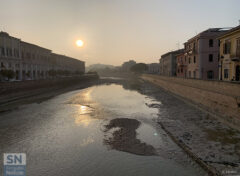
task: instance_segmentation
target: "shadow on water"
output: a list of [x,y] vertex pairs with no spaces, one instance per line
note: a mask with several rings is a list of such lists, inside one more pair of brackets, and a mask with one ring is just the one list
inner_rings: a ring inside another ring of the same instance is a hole
[[[142,123],[135,119],[122,118],[118,118],[110,121],[108,125],[105,125],[105,129],[104,130],[105,134],[105,138],[103,139],[103,143],[113,149],[121,151],[128,152],[133,154],[149,156],[153,155],[157,155],[155,148],[152,146],[142,142],[138,139],[135,137],[137,137],[137,133],[136,131],[141,124]],[[113,131],[110,137],[108,134],[112,129]]]

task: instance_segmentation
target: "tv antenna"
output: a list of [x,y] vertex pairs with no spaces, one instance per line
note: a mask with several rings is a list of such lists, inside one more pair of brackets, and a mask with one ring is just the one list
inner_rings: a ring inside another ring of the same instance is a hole
[[180,42],[177,42],[176,44],[178,51],[180,48]]

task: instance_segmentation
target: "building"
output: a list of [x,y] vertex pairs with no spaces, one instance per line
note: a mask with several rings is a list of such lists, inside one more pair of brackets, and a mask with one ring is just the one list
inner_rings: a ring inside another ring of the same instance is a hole
[[202,32],[190,39],[184,44],[185,46],[185,54],[187,61],[187,77],[190,78],[205,79],[203,80],[210,79],[218,79],[218,73],[219,51],[219,40],[216,38],[225,33],[226,33],[227,29],[219,28],[212,28]]
[[58,70],[62,72],[66,71],[70,74],[85,73],[85,63],[82,61],[76,59],[61,55],[54,54],[48,49],[29,43],[22,41],[19,39],[11,36],[5,32],[0,32],[0,80],[6,80],[6,74],[2,74],[11,71],[13,76],[12,79],[15,80],[26,80],[45,79],[51,77],[49,73],[54,70]]
[[179,77],[186,78],[187,76],[187,58],[184,54],[184,52],[182,52],[176,55],[177,63],[177,73],[176,71],[177,77]]
[[179,49],[181,50],[178,50],[166,53],[167,54],[162,55],[159,61],[160,63],[160,74],[166,76],[176,76],[177,66],[176,55],[182,53],[183,53],[183,49]]
[[220,41],[220,54],[219,69],[220,67],[219,74],[219,78],[220,80],[231,81],[240,81],[240,25],[230,30],[226,33],[222,35],[218,38]]
[[21,75],[20,80],[33,79],[46,79],[48,76],[49,67],[51,50],[46,49],[38,46],[36,45],[21,41],[20,43],[21,49],[20,47],[21,52],[20,59],[21,61],[20,66],[21,72],[20,70]]
[[129,61],[123,63],[121,67],[123,68],[120,70],[124,71],[128,71],[126,72],[130,71],[131,67],[135,65],[137,63],[133,60],[129,60]]
[[0,32],[0,62],[1,66],[0,69],[3,70],[11,70],[16,74],[16,78],[19,79],[21,79],[22,75],[21,74],[21,50],[20,39],[15,38],[10,36],[6,33],[4,32]]
[[85,71],[85,64],[84,62],[67,56],[53,53],[51,53],[50,60],[50,70],[55,71],[64,71],[69,73],[70,74],[74,74],[78,72],[84,73]]
[[151,74],[160,74],[160,64],[158,63],[150,63],[152,64],[148,64],[148,68],[147,72]]

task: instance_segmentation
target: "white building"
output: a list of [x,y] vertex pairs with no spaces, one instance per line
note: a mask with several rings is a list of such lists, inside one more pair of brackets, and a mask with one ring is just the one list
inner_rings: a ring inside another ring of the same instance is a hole
[[21,40],[11,36],[5,32],[0,32],[0,79],[3,79],[4,75],[1,75],[2,71],[11,70],[14,74],[14,79],[18,80],[37,79],[45,79],[49,77],[49,70],[60,71],[67,71],[71,74],[80,73],[85,73],[85,64],[83,61],[65,56],[52,53],[51,50],[32,44],[22,41]]

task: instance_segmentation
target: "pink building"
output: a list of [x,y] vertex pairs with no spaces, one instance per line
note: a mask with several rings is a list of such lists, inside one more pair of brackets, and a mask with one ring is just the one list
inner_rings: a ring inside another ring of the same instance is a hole
[[211,79],[218,79],[219,53],[219,40],[217,40],[217,37],[223,34],[227,31],[226,29],[218,28],[212,28],[207,30],[200,33],[194,37],[188,40],[185,44],[185,53],[187,64],[187,77],[189,78],[206,79],[204,80]]

